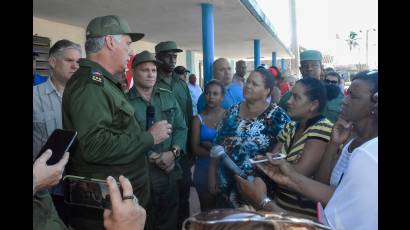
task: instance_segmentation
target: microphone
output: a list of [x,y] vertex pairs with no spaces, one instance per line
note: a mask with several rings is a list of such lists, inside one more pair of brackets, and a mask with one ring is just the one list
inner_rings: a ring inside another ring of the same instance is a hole
[[230,170],[235,174],[249,181],[251,181],[255,178],[253,176],[249,176],[234,163],[231,159],[225,152],[224,147],[223,147],[219,145],[216,145],[212,147],[210,151],[210,157],[218,159]]
[[150,130],[149,129],[155,122],[155,107],[154,107],[151,105],[149,105],[146,110],[146,130]]

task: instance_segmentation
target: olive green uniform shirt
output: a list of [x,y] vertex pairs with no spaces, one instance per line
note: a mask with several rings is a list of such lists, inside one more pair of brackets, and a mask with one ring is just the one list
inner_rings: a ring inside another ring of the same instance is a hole
[[338,93],[340,94],[335,98],[331,100],[327,101],[326,105],[321,114],[324,116],[333,123],[335,123],[337,120],[341,108],[341,104],[344,98],[344,96],[342,93]]
[[278,105],[287,112],[287,103],[291,96],[292,95],[290,91],[289,91],[283,95],[280,100]]
[[45,191],[40,191],[34,194],[33,199],[33,230],[66,230],[68,229],[63,222],[59,217],[53,203],[52,199],[47,190],[43,190]]
[[190,127],[193,114],[192,105],[192,99],[186,82],[180,79],[179,80],[179,75],[173,72],[172,73],[171,79],[165,76],[165,74],[160,71],[158,71],[157,80],[156,85],[161,88],[166,89],[172,92],[176,98],[178,102],[184,116],[187,126]]
[[[140,127],[146,127],[146,111],[148,106],[151,105],[155,108],[155,122],[166,120],[172,125],[172,133],[169,138],[159,144],[153,146],[151,150],[158,153],[170,151],[173,145],[179,146],[184,153],[186,151],[185,147],[187,140],[187,127],[180,107],[173,93],[169,90],[160,88],[157,86],[154,87],[152,92],[151,101],[147,102],[136,89],[134,85],[128,93],[128,100],[134,109],[134,115]],[[179,167],[175,167],[173,174],[175,176],[179,179],[181,175],[181,171]]]
[[80,67],[67,83],[63,96],[62,106],[63,124],[64,129],[76,130],[78,134],[78,144],[71,154],[67,169],[67,174],[96,178],[105,180],[110,175],[117,179],[120,175],[126,176],[131,182],[134,193],[138,198],[142,206],[146,207],[150,194],[147,159],[146,154],[151,148],[154,142],[151,134],[145,131],[145,127],[141,127],[134,117],[134,109],[129,103],[121,88],[119,80],[98,64],[86,59],[79,59]]

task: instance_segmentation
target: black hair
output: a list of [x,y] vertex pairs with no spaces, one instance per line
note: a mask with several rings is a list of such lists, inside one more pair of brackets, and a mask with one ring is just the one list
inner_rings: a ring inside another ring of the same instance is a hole
[[327,72],[329,73],[325,74],[325,80],[327,76],[336,76],[339,84],[340,84],[341,78],[340,74],[334,71],[330,71],[332,72]]
[[315,78],[309,77],[307,78],[303,78],[297,81],[296,83],[301,83],[305,88],[305,93],[306,95],[311,101],[318,100],[319,104],[318,108],[318,112],[322,112],[326,104],[327,100],[327,95],[325,85],[319,80]]
[[186,73],[187,71],[185,67],[183,66],[178,66],[174,68],[174,72],[180,75],[182,75]]
[[358,79],[366,81],[370,84],[371,90],[372,95],[378,92],[378,70],[371,71],[367,70],[369,71],[364,71],[360,72],[353,76],[352,81]]
[[274,77],[271,72],[266,69],[262,66],[258,66],[254,71],[259,73],[263,76],[265,88],[270,90],[269,91],[268,97],[270,95],[273,89],[275,81]]
[[245,64],[247,63],[243,60],[239,60],[234,64],[237,65],[240,63],[245,63]]
[[205,95],[211,85],[216,85],[220,87],[221,88],[221,92],[223,96],[225,93],[225,88],[223,84],[219,81],[215,79],[213,79],[211,80],[207,83],[204,90]]
[[327,99],[329,101],[335,99],[341,92],[339,86],[332,84],[325,84],[326,89]]

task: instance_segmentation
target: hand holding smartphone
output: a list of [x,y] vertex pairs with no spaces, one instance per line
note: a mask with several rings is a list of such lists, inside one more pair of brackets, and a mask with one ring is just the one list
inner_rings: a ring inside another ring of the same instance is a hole
[[[111,201],[108,186],[106,181],[104,180],[68,175],[63,178],[64,184],[64,199],[65,203],[72,205],[81,206],[99,209],[111,209]],[[122,195],[122,187],[118,181],[117,184],[120,189],[121,197]]]
[[53,132],[50,136],[45,144],[37,155],[36,159],[38,159],[47,149],[51,149],[52,153],[51,157],[46,161],[47,165],[53,165],[57,163],[61,160],[64,155],[65,152],[67,152],[73,143],[77,135],[77,131],[58,129],[57,129],[53,131]]
[[[267,156],[262,156],[264,157],[259,157],[251,159],[248,160],[253,164],[268,162],[269,160]],[[272,156],[272,159],[276,160],[285,159],[286,157],[286,155],[282,153],[277,153]]]

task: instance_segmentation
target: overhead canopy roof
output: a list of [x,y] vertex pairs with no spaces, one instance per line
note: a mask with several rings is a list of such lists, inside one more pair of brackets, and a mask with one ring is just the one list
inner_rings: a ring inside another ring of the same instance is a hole
[[33,16],[49,20],[83,27],[85,28],[90,20],[97,16],[112,14],[121,15],[127,19],[132,30],[146,34],[142,41],[156,43],[167,40],[174,40],[182,48],[202,53],[202,29],[201,3],[211,3],[214,7],[214,28],[215,56],[236,59],[253,57],[253,39],[261,39],[261,57],[270,58],[272,52],[277,52],[277,58],[290,58],[292,54],[282,43],[279,39],[266,29],[239,0],[219,0],[215,1],[193,0],[123,0],[119,1],[105,0],[34,0]]

